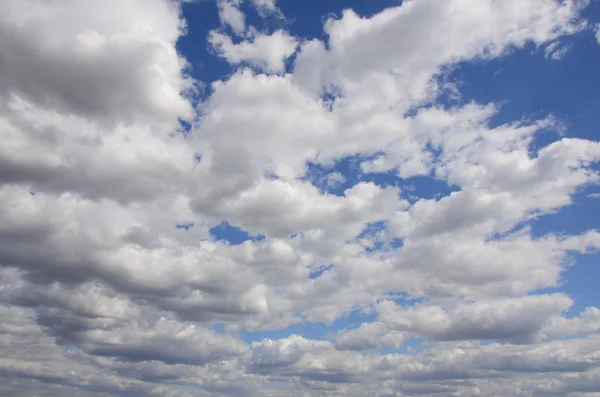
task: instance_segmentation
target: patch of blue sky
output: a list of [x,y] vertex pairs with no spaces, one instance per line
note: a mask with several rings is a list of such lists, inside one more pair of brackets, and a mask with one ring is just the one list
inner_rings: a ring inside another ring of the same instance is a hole
[[367,246],[365,249],[366,253],[370,254],[375,253],[382,253],[396,250],[404,246],[404,239],[397,237],[388,240],[384,233],[386,229],[387,225],[385,221],[379,221],[368,224],[367,227],[354,239],[350,242],[359,242],[362,240],[366,240],[371,241],[372,246]]
[[385,296],[385,300],[392,301],[404,307],[412,307],[418,304],[424,303],[428,301],[428,299],[423,297],[418,297],[412,296],[405,292],[388,292]]
[[[324,340],[331,340],[331,336],[339,331],[358,328],[361,324],[375,321],[377,317],[376,313],[369,310],[357,309],[337,319],[330,326],[319,322],[315,323],[303,322],[278,330],[253,332],[245,330],[241,332],[240,337],[248,343],[257,342],[267,339],[277,339],[286,338],[292,335],[299,335],[307,339]],[[405,307],[412,307],[419,303],[427,302],[425,298],[412,297],[405,293],[391,293],[387,295],[386,299],[393,301]],[[422,339],[406,339],[405,346],[395,350],[400,351],[407,351],[408,347],[417,348],[422,344]]]
[[378,221],[368,224],[367,226],[358,236],[358,238],[368,238],[377,237],[381,232],[385,230],[386,226],[386,225],[385,221]]
[[597,307],[600,302],[600,291],[598,288],[598,281],[600,278],[600,256],[598,253],[594,254],[588,254],[570,253],[567,263],[564,264],[564,269],[561,282],[557,285],[553,287],[542,288],[531,292],[530,295],[537,295],[559,293],[567,294],[573,301],[573,305],[565,312],[565,318],[571,318],[577,316],[587,308],[592,306]]
[[[480,103],[496,103],[501,105],[500,110],[491,120],[491,127],[524,119],[533,120],[546,117],[551,114],[567,125],[566,135],[587,138],[595,138],[596,131],[597,115],[600,111],[600,99],[595,88],[600,80],[596,66],[600,61],[600,53],[592,31],[586,30],[572,36],[561,38],[561,43],[570,49],[563,59],[553,60],[546,57],[544,49],[531,44],[522,49],[515,50],[503,57],[495,59],[461,63],[455,66],[447,78],[459,85],[460,96],[459,105],[473,101]],[[594,8],[599,12],[598,2],[589,7]],[[457,100],[448,100],[452,103]]]
[[368,254],[384,251],[386,248],[386,241],[382,240],[382,235],[386,228],[386,221],[379,221],[368,224],[366,228],[356,237],[356,241],[366,240],[370,240],[372,245],[365,248],[365,252]]
[[192,385],[188,385],[174,384],[169,386],[176,391],[179,391],[191,393],[203,392],[206,390],[203,388],[198,386]]
[[[310,162],[306,162],[306,174],[303,179],[310,181],[314,186],[327,193],[339,196],[343,196],[345,191],[359,183],[361,181],[362,173],[360,166],[361,162],[372,159],[371,157],[354,155],[355,156],[345,156],[336,160],[331,164],[325,164]],[[345,178],[338,183],[330,183],[328,176],[334,174],[339,174]]]
[[311,323],[301,322],[279,330],[261,331],[251,331],[245,330],[241,332],[240,336],[246,343],[259,342],[268,339],[282,339],[294,335],[298,335],[308,339],[319,340],[326,340],[327,333],[332,330],[323,323]]
[[195,168],[201,162],[203,157],[201,153],[195,153],[193,157],[193,167]]
[[[383,188],[391,186],[400,187],[402,197],[413,203],[420,198],[427,199],[440,198],[448,195],[454,191],[459,190],[457,186],[450,186],[444,181],[436,178],[431,174],[427,176],[418,176],[407,178],[400,178],[395,170],[383,173],[364,173],[361,168],[361,163],[376,158],[378,155],[368,156],[352,155],[338,159],[330,165],[308,162],[306,166],[307,170],[304,179],[309,181],[323,192],[339,196],[344,196],[346,190],[361,182],[371,182]],[[332,174],[336,177],[331,178]],[[344,177],[335,179],[339,176]]]
[[550,232],[559,232],[563,234],[579,234],[598,227],[599,217],[595,214],[600,214],[600,202],[598,198],[590,197],[591,191],[598,191],[598,186],[594,186],[593,189],[584,189],[574,194],[572,198],[572,204],[564,207],[558,212],[541,216],[530,222],[533,237],[540,237]]
[[195,225],[193,222],[185,222],[187,223],[183,223],[175,225],[175,227],[176,229],[188,231],[192,229]]
[[600,254],[584,254],[586,255],[572,253],[570,256],[571,261],[577,265],[567,265],[566,269],[563,274],[563,281],[559,287],[554,289],[548,289],[547,292],[561,292],[566,294],[572,298],[574,303],[567,312],[567,317],[577,315],[590,306],[598,306],[600,303],[600,290],[598,287],[598,280],[600,280]]
[[341,97],[341,90],[339,87],[331,85],[326,90],[321,96],[321,100],[324,108],[330,112],[334,110],[336,100]]
[[400,0],[380,0],[376,1],[364,0],[357,0],[353,1],[343,0],[306,0],[298,1],[288,0],[278,1],[278,5],[284,15],[293,15],[294,19],[290,18],[286,27],[291,34],[310,40],[315,38],[325,41],[327,38],[323,28],[325,20],[330,17],[339,18],[344,9],[351,9],[360,16],[367,17],[371,16],[391,6],[399,5],[403,2]]
[[180,132],[185,136],[188,136],[191,132],[193,125],[193,124],[185,120],[181,119],[179,119],[180,128]]
[[[600,190],[598,186],[593,186],[582,190],[573,195],[573,203],[552,214],[544,215],[528,223],[531,229],[531,233],[534,238],[539,238],[550,233],[562,235],[577,235],[599,227],[600,199],[588,196],[593,192]],[[576,315],[589,306],[597,306],[600,302],[600,290],[597,282],[600,278],[600,253],[594,252],[583,254],[569,252],[569,258],[575,265],[566,264],[566,268],[563,274],[563,281],[559,287],[544,289],[535,293],[561,292],[566,293],[574,300],[574,304],[568,311],[567,315]]]
[[241,332],[240,337],[248,343],[257,342],[267,339],[277,339],[286,338],[292,335],[298,335],[308,339],[321,340],[330,340],[333,333],[343,330],[357,328],[363,323],[372,321],[376,318],[376,314],[372,313],[366,313],[362,310],[354,310],[344,316],[336,320],[329,326],[323,323],[319,322],[312,323],[308,322],[301,322],[279,330],[267,331],[259,331],[253,332],[245,330]]
[[586,339],[586,336],[577,335],[573,335],[571,336],[567,336],[559,338],[556,338],[556,340],[564,341],[577,340],[581,340]]
[[244,230],[239,227],[232,225],[226,221],[222,221],[220,224],[214,227],[209,230],[210,234],[215,241],[223,241],[231,245],[238,245],[250,240],[255,241],[259,241],[264,240],[265,237],[262,235],[251,236],[248,232]]
[[[196,80],[204,82],[211,82],[224,78],[233,71],[233,68],[224,60],[216,56],[210,47],[207,38],[210,30],[219,28],[220,24],[218,16],[218,9],[215,1],[201,1],[199,2],[184,2],[182,6],[183,17],[188,21],[193,21],[193,23],[188,23],[186,29],[187,34],[180,37],[177,43],[177,49],[180,53],[184,54],[190,66],[188,74]],[[210,90],[206,90],[200,99],[205,99],[208,95]]]
[[393,249],[398,249],[403,247],[404,245],[404,240],[400,238],[396,237],[392,239],[391,239],[389,243],[390,248]]
[[318,278],[326,272],[331,270],[335,267],[333,266],[335,265],[331,264],[326,266],[321,266],[309,274],[309,279],[313,280]]
[[404,180],[404,185],[400,186],[403,190],[402,195],[412,204],[421,199],[439,199],[449,195],[453,192],[461,190],[458,186],[452,186],[447,184],[447,182],[436,178],[432,176],[413,176],[415,177],[408,178]]
[[403,341],[402,345],[397,348],[391,347],[386,347],[375,349],[374,352],[379,355],[400,354],[407,355],[415,355],[420,353],[423,349],[424,344],[425,340],[422,338],[409,338]]

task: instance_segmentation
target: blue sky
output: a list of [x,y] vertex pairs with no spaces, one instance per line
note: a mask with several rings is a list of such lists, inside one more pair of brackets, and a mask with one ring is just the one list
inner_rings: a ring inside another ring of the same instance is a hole
[[79,397],[320,396],[597,396],[600,376],[600,229],[600,94],[600,2],[596,0],[59,0],[7,0],[0,9],[0,394]]

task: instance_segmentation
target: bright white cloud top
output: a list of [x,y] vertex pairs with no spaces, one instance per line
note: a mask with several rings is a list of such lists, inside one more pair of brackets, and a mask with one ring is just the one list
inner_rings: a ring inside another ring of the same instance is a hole
[[[597,125],[585,136],[551,113],[521,114],[499,122],[503,101],[448,101],[462,96],[461,85],[447,80],[455,65],[531,56],[532,49],[549,63],[565,61],[577,48],[567,40],[582,34],[595,44],[600,20],[584,15],[592,5],[580,0],[414,0],[385,4],[375,13],[361,16],[350,4],[339,15],[323,15],[322,30],[309,37],[297,36],[289,26],[303,17],[285,13],[285,0],[213,1],[215,23],[202,32],[209,56],[228,65],[214,82],[190,71],[199,66],[176,44],[195,24],[182,10],[208,5],[170,0],[5,0],[0,5],[0,395],[5,396],[500,396],[599,396],[600,367],[600,302],[564,289],[567,271],[587,259],[597,262],[600,234],[593,226],[575,232],[550,226],[540,231],[535,224],[583,201],[597,195],[600,154]],[[240,244],[229,240],[236,226],[249,236]]]

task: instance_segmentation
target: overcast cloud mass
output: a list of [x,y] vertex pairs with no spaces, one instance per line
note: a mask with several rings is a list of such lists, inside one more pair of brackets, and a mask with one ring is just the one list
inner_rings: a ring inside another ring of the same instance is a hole
[[[598,282],[600,149],[598,123],[577,122],[588,114],[599,114],[600,8],[597,2],[582,0],[374,0],[368,12],[360,1],[335,1],[336,12],[315,11],[319,2],[288,0],[2,0],[0,8],[0,396],[13,397],[377,396],[600,396],[600,295],[588,287]],[[561,87],[562,115],[546,104],[554,85]],[[522,94],[494,96],[493,80]],[[568,90],[580,75],[591,92]],[[532,105],[526,109],[517,107],[525,96]],[[554,73],[541,86],[533,80]]]

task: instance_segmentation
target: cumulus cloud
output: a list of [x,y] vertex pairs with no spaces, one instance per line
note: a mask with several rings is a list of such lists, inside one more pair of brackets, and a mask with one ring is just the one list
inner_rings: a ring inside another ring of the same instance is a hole
[[219,13],[219,17],[222,25],[230,27],[234,33],[240,35],[244,33],[246,29],[245,16],[240,9],[240,0],[219,0],[218,3]]
[[[257,32],[256,27],[247,25],[246,20],[246,16],[242,8],[243,3],[249,4],[246,0],[216,0],[218,9],[218,15],[222,27],[230,29],[236,36],[245,37],[251,37]],[[277,16],[280,20],[283,16],[278,8],[276,4],[276,0],[250,0],[249,2],[255,9],[261,17],[265,18],[271,16]]]
[[[82,116],[103,124],[121,123],[130,124],[142,119],[157,123],[171,123],[179,117],[192,117],[192,108],[180,93],[191,86],[191,81],[179,72],[186,62],[179,57],[174,47],[183,27],[176,4],[158,0],[146,2],[131,2],[123,6],[119,1],[107,2],[104,11],[88,13],[90,3],[70,1],[43,3],[30,0],[18,3],[11,1],[3,5],[1,67],[3,71],[0,82],[3,106],[18,101],[14,106],[21,107],[31,103],[39,111],[54,111],[60,114]],[[117,18],[113,15],[116,8],[122,15]],[[82,19],[81,14],[90,14]]]
[[[367,17],[350,9],[324,22],[324,39],[297,37],[282,27],[251,27],[245,6],[255,7],[264,21],[281,13],[275,0],[216,0],[220,28],[204,32],[213,53],[233,66],[216,81],[199,82],[190,76],[190,65],[176,45],[188,26],[180,1],[164,0],[57,1],[7,0],[0,5],[0,395],[131,396],[245,396],[566,395],[575,396],[598,391],[600,332],[598,308],[591,306],[576,316],[566,314],[578,298],[546,289],[561,289],[566,267],[600,248],[599,231],[534,233],[531,223],[574,203],[581,188],[598,182],[599,142],[563,136],[540,147],[532,145],[542,131],[562,129],[552,116],[494,122],[502,109],[498,103],[441,103],[440,73],[456,63],[502,58],[533,43],[551,58],[562,57],[560,40],[585,28],[579,13],[586,2],[571,0],[424,0],[404,2]],[[225,221],[255,237],[238,245],[213,238],[213,228]],[[338,327],[320,339],[282,334],[284,328],[312,323]],[[423,178],[449,191],[435,196],[407,188],[411,178]],[[247,343],[245,334],[276,331],[282,336]],[[350,313],[373,316],[364,323],[344,328]],[[207,96],[192,104],[198,85],[207,84]],[[348,157],[355,159],[350,171],[337,163]],[[381,183],[382,174],[400,183]],[[324,172],[310,172],[309,163]]]
[[276,0],[252,0],[252,3],[257,7],[263,7],[267,9],[272,11],[276,9]]
[[260,69],[270,73],[281,73],[285,71],[285,60],[293,54],[298,44],[295,39],[282,30],[278,30],[270,35],[257,35],[253,37],[251,41],[244,41],[238,44],[234,44],[230,38],[223,34],[212,31],[209,38],[210,44],[216,49],[218,53],[230,63],[236,65],[247,63]]
[[458,340],[484,340],[507,341],[515,343],[526,343],[538,341],[542,338],[540,331],[551,319],[559,316],[571,306],[572,300],[561,294],[542,295],[519,298],[461,303],[449,308],[444,308],[439,306],[421,305],[410,308],[400,308],[392,302],[381,303],[378,309],[378,322],[362,324],[358,329],[341,334],[336,344],[342,348],[349,346],[360,347],[360,340],[366,349],[375,346],[387,346],[391,340],[393,347],[398,347],[398,342],[402,342],[401,336],[412,335],[416,337],[424,337],[439,341]]

